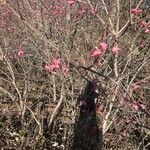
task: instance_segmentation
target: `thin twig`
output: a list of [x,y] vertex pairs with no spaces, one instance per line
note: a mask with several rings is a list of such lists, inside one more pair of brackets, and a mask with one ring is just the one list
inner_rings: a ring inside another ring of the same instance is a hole
[[63,95],[64,90],[64,86],[62,83],[61,91],[60,95],[61,93],[59,101],[52,114],[50,118],[50,120],[48,124],[49,127],[52,123],[56,115],[57,114],[60,107],[63,101],[64,93]]

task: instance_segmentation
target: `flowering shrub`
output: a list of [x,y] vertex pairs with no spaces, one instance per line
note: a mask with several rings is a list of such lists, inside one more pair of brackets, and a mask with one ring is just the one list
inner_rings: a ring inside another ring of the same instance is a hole
[[[1,80],[0,89],[1,93],[0,110],[0,137],[2,140],[1,144],[3,149],[68,149],[72,146],[75,128],[77,121],[83,116],[79,116],[79,109],[83,108],[85,114],[88,109],[83,97],[79,106],[77,100],[88,80],[94,83],[94,90],[97,95],[95,98],[95,109],[93,113],[96,118],[98,130],[101,132],[97,135],[103,140],[101,145],[103,149],[149,149],[149,138],[148,133],[150,124],[149,120],[150,78],[149,71],[150,59],[149,42],[150,40],[149,35],[150,31],[148,10],[141,7],[143,4],[143,0],[128,1],[124,0],[103,0],[99,1],[95,0],[34,0],[30,1],[26,0],[15,1],[7,0],[0,1],[1,13],[0,18],[1,38],[0,55],[1,71],[0,76]],[[81,147],[88,146],[96,141],[93,140],[87,143],[80,141]],[[95,129],[88,132],[94,137]],[[88,116],[87,123],[92,117]],[[90,132],[94,131],[94,135]]]

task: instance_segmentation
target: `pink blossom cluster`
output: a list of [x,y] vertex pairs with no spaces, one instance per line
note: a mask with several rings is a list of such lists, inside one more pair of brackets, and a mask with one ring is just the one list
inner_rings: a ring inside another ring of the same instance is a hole
[[108,48],[108,44],[106,42],[102,42],[100,43],[98,48],[92,51],[90,55],[92,56],[90,57],[95,57],[99,56],[104,53],[107,49]]
[[50,64],[45,64],[44,67],[46,71],[51,72],[56,71],[60,69],[62,69],[62,70],[64,74],[64,76],[66,76],[69,70],[68,65],[69,64],[62,64],[61,60],[62,59],[58,57],[58,58],[53,59],[52,63]]
[[119,45],[117,45],[113,47],[112,50],[113,54],[118,55],[121,50],[122,49],[117,46]]
[[59,58],[55,58],[57,59],[54,59],[52,64],[45,64],[44,68],[48,71],[54,71],[61,68],[61,59]]
[[77,13],[78,16],[83,16],[86,12],[87,10],[84,8],[80,8]]
[[139,15],[143,13],[143,10],[142,9],[134,8],[135,9],[131,9],[131,13],[135,15]]
[[149,23],[144,20],[140,22],[141,29],[142,28],[144,28],[144,32],[146,33],[150,33],[150,27]]
[[[145,29],[144,32],[146,33],[150,33],[150,27],[148,27],[148,23],[147,22],[143,20],[143,21],[140,22],[140,26]],[[143,13],[143,10],[138,8],[133,8],[135,9],[131,9],[131,13],[135,15],[139,15]]]
[[76,0],[67,0],[67,1],[69,5],[73,5],[74,4]]
[[[105,53],[108,48],[108,44],[105,42],[100,42],[99,47],[92,51],[90,54],[91,57],[98,57],[102,55],[104,53]],[[122,49],[117,46],[119,45],[115,45],[114,47],[113,45],[112,52],[113,54],[118,55],[121,50]]]
[[136,101],[134,101],[132,105],[132,108],[136,111],[141,110],[145,110],[146,107],[144,103],[140,103]]

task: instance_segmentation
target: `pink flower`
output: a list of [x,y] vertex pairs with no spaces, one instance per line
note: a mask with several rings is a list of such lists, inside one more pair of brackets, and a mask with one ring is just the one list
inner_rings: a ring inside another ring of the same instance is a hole
[[145,31],[145,33],[150,33],[150,29],[146,28]]
[[134,84],[133,86],[133,90],[136,91],[139,89],[140,89],[141,86],[137,84]]
[[95,16],[97,12],[97,10],[95,8],[91,10],[91,13]]
[[60,68],[61,66],[61,59],[59,58],[55,58],[57,59],[54,59],[52,64],[47,64],[43,67],[48,71],[55,71],[55,70]]
[[138,103],[137,102],[133,102],[132,108],[136,111],[138,111],[139,107]]
[[25,52],[23,48],[21,47],[18,52],[18,54],[17,52],[18,57],[23,57],[25,54]]
[[106,52],[105,51],[108,49],[108,44],[106,42],[102,42],[98,45],[101,47],[102,51]]
[[55,70],[60,68],[60,66],[59,65],[51,64],[47,64],[43,67],[48,71],[55,71]]
[[94,50],[90,53],[90,56],[94,57],[98,57],[99,56],[108,49],[108,44],[104,42],[100,42],[99,46],[100,47]]
[[54,64],[53,64],[50,66],[54,69],[59,69],[60,67],[60,65]]
[[78,15],[82,16],[86,11],[84,8],[82,8],[78,11]]
[[144,104],[140,104],[141,109],[144,110],[145,110],[146,106]]
[[71,5],[75,3],[75,0],[69,0],[67,1],[69,5]]
[[140,22],[140,26],[143,28],[147,26],[149,24],[144,20]]
[[136,15],[138,15],[144,12],[143,11],[142,9],[134,8],[136,9],[132,9],[131,12],[132,13]]
[[121,49],[117,46],[114,46],[112,49],[113,54],[118,55],[118,53],[119,53]]
[[44,68],[48,71],[53,71],[55,69],[55,65],[47,64],[45,64]]
[[101,55],[102,54],[102,50],[100,49],[95,49],[97,50],[93,50],[90,54],[91,57],[97,57]]
[[61,66],[61,60],[62,59],[58,58],[53,60],[53,64],[51,65],[54,70],[57,69],[59,69]]
[[135,111],[138,111],[140,109],[145,110],[146,107],[145,104],[141,103],[140,105],[138,102],[134,101],[132,106]]
[[57,65],[61,65],[61,59],[59,58],[57,58],[53,60],[53,64]]

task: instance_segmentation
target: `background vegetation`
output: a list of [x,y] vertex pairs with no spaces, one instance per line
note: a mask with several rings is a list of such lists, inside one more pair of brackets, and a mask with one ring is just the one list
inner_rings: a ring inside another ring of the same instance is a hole
[[[150,118],[150,102],[150,42],[150,28],[149,19],[150,5],[145,0],[46,0],[0,0],[0,92],[0,147],[2,150],[11,149],[21,150],[26,149],[63,149],[67,150],[72,149],[82,149],[83,144],[87,145],[93,142],[85,143],[81,142],[77,148],[72,148],[74,140],[75,132],[74,128],[80,117],[80,109],[84,109],[87,105],[82,94],[88,82],[91,81],[95,84],[93,88],[97,95],[95,98],[95,110],[98,130],[102,133],[99,135],[101,148],[94,148],[108,150],[112,149],[127,150],[147,150],[150,146]],[[93,128],[90,132],[91,138],[93,135]]]

